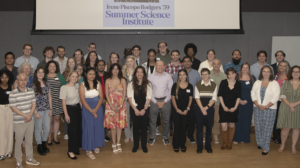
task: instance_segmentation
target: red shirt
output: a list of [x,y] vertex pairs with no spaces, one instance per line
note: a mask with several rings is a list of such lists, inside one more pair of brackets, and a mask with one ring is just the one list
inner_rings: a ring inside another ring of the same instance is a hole
[[101,79],[102,90],[103,94],[103,98],[105,99],[105,85],[103,76],[100,76],[99,74],[99,76]]

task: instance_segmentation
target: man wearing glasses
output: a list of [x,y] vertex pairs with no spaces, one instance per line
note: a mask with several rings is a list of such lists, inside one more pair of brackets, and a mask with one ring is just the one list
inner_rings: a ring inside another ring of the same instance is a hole
[[[96,52],[96,44],[94,43],[90,43],[87,48],[88,49],[88,53],[85,55],[84,56],[84,60],[86,60],[89,53],[89,52],[94,51]],[[99,55],[97,55],[98,59],[101,60],[102,60],[101,56]]]
[[134,45],[132,48],[132,53],[135,59],[137,66],[141,65],[140,58],[141,51],[141,47],[138,45]]
[[14,66],[17,67],[18,67],[24,62],[29,62],[31,65],[33,69],[34,72],[35,70],[36,69],[38,64],[39,64],[39,60],[35,57],[31,56],[33,48],[31,44],[26,43],[25,45],[24,43],[23,50],[23,56],[20,56],[20,57],[16,59]]
[[171,56],[169,53],[169,51],[167,43],[164,41],[160,41],[158,44],[158,48],[156,56],[157,61],[158,60],[160,60],[164,62],[164,65],[166,65],[170,63],[172,61]]
[[277,67],[281,61],[285,60],[285,56],[286,56],[284,52],[280,50],[275,53],[276,63],[275,63],[271,65],[274,71],[274,77],[277,73]]
[[274,75],[274,71],[273,69],[270,65],[266,63],[267,58],[267,54],[266,51],[262,50],[257,53],[257,58],[258,62],[254,64],[250,67],[251,73],[254,77],[255,76],[256,79],[259,79],[259,75],[262,67],[265,65],[266,65],[270,66],[273,72]]
[[17,70],[18,68],[14,66],[15,59],[15,55],[11,52],[7,52],[5,55],[5,62],[6,66],[0,70],[9,70],[11,73],[12,71],[12,73],[14,77],[14,79],[11,84],[13,84],[16,79],[16,78],[18,74]]

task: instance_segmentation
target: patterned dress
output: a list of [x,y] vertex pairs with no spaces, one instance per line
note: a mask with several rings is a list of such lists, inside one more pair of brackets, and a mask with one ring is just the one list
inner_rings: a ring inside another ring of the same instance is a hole
[[[122,107],[119,111],[118,113],[115,113],[110,107],[108,103],[106,103],[105,109],[105,113],[104,126],[108,128],[106,129],[114,129],[118,128],[122,129],[128,125],[127,122],[127,117],[125,101],[123,101]],[[116,89],[113,89],[111,86],[111,79],[107,79],[108,83],[108,93],[109,97],[112,102],[111,105],[117,107],[119,107],[123,97],[123,89],[125,89],[122,83],[119,84]]]
[[59,99],[61,85],[62,85],[57,75],[55,76],[57,77],[52,78],[48,77],[48,81],[50,85],[51,90],[52,104],[52,116],[56,116],[61,114],[63,113],[62,104],[60,98]]

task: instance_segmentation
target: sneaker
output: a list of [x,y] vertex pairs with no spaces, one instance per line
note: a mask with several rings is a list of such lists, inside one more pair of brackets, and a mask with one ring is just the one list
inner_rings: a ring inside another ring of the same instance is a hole
[[0,157],[0,161],[5,160],[5,156],[3,155],[1,156]]
[[233,144],[237,145],[238,143],[239,142],[233,141]]
[[58,131],[58,135],[62,134],[60,133],[62,132]]
[[214,142],[215,144],[219,144],[219,140],[217,135],[215,135],[214,138]]
[[164,145],[170,145],[169,139],[163,139]]
[[148,143],[149,145],[153,145],[154,144],[156,140],[154,139],[149,139]]
[[156,135],[161,135],[161,133],[159,131],[158,127],[156,127]]
[[26,160],[26,164],[29,165],[37,166],[40,165],[40,162],[38,162],[33,158],[29,160]]
[[16,168],[23,168],[23,166],[21,164],[17,163],[16,166]]
[[104,138],[105,142],[109,142],[111,139],[107,136],[105,136],[105,140]]
[[187,138],[190,142],[191,143],[195,143],[195,139],[193,137],[189,137]]
[[68,140],[68,135],[66,135],[68,134],[64,135],[64,139],[67,140]]

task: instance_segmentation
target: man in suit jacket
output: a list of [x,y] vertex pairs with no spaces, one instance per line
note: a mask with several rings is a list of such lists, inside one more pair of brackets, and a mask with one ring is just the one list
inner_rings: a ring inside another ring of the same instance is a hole
[[[97,65],[97,69],[96,80],[100,82],[101,83],[103,96],[104,97],[103,102],[101,106],[103,108],[104,116],[105,114],[105,107],[106,103],[105,88],[105,80],[107,79],[108,73],[104,71],[105,67],[105,61],[103,60],[99,60],[101,61],[98,61]],[[106,128],[104,128],[105,136],[106,134],[105,138],[105,141],[108,142],[111,140],[107,135],[106,132]]]
[[284,52],[280,50],[275,53],[276,63],[275,63],[271,65],[274,71],[274,77],[278,72],[277,71],[277,67],[280,62],[284,60],[285,60],[285,56],[286,56]]

